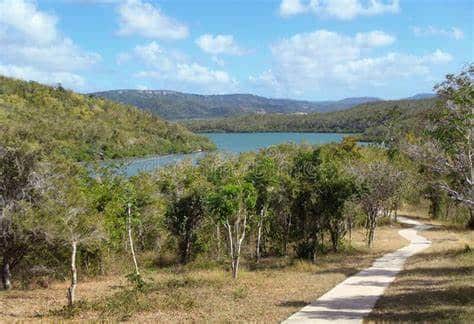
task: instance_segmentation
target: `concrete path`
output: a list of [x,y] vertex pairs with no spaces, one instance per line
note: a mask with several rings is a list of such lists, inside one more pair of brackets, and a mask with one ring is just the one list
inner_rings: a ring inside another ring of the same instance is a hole
[[303,308],[282,323],[332,323],[336,322],[343,323],[362,323],[364,317],[370,313],[379,297],[383,295],[384,291],[395,278],[397,274],[401,271],[407,258],[429,247],[432,243],[416,233],[430,227],[421,223],[404,217],[398,217],[399,222],[406,224],[415,225],[411,228],[399,230],[399,234],[406,239],[410,241],[409,245],[394,252],[387,254],[376,260],[372,266],[348,278],[311,304]]

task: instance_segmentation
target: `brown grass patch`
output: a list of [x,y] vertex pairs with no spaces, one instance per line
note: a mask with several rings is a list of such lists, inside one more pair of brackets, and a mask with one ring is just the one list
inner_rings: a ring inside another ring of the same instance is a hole
[[368,318],[369,322],[406,321],[474,323],[474,232],[466,230],[437,226],[421,233],[433,242],[432,246],[421,253],[414,256],[409,259],[404,270],[387,290],[382,298],[378,301],[375,309]]
[[[369,250],[365,246],[363,231],[359,230],[353,234],[353,247],[341,253],[322,255],[316,265],[306,261],[281,258],[264,259],[260,264],[245,264],[236,281],[231,280],[229,272],[222,268],[203,270],[188,268],[168,268],[149,271],[145,276],[150,283],[145,292],[133,291],[123,278],[118,276],[99,278],[93,281],[79,283],[77,294],[82,303],[78,312],[74,312],[73,319],[106,320],[126,320],[150,322],[187,322],[194,321],[203,322],[210,321],[214,322],[245,321],[276,322],[284,319],[300,308],[316,299],[345,278],[370,265],[375,258],[401,247],[408,243],[398,235],[399,226],[384,226],[377,229],[374,249]],[[66,302],[66,282],[53,283],[48,289],[20,290],[0,293],[0,317],[4,320],[57,320],[63,318],[50,310],[59,310]]]

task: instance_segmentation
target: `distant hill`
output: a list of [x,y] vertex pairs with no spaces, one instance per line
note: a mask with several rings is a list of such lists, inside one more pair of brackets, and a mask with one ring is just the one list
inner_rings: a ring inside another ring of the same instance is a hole
[[266,114],[264,115],[254,114],[224,118],[204,120],[193,120],[182,123],[192,130],[198,132],[331,132],[354,133],[362,133],[369,139],[379,138],[389,124],[394,125],[405,132],[410,131],[415,133],[422,128],[420,123],[427,119],[421,117],[435,106],[436,98],[382,101],[361,104],[349,109],[323,113],[314,113],[303,115]]
[[436,94],[432,93],[419,93],[405,99],[412,99],[416,100],[423,99],[427,99],[436,97]]
[[66,90],[61,87],[52,87],[0,76],[0,145],[26,145],[37,148],[48,156],[63,156],[80,161],[175,153],[211,149],[215,146],[205,137],[193,134],[182,126],[165,120],[136,108],[100,98],[96,98]]
[[122,103],[129,104],[149,111],[156,115],[170,120],[227,117],[252,113],[255,114],[278,113],[287,114],[321,112],[325,112],[350,108],[356,105],[369,102],[379,101],[382,99],[370,97],[350,98],[337,101],[306,101],[286,99],[274,99],[248,94],[205,95],[191,94],[173,91],[161,90],[112,90],[110,91],[98,92],[90,94],[92,95],[105,98]]

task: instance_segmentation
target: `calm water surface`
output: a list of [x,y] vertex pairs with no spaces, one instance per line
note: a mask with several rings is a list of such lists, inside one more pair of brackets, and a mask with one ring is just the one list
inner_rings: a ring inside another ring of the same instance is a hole
[[[217,151],[228,153],[239,153],[249,151],[253,151],[273,145],[291,142],[298,144],[304,143],[315,144],[325,144],[333,142],[339,142],[342,138],[349,134],[329,133],[209,133],[201,135],[206,136],[214,142],[217,146]],[[196,160],[205,155],[205,152],[182,154],[177,154],[162,156],[156,156],[144,158],[140,158],[123,161],[123,166],[122,168],[127,175],[131,176],[143,171],[151,171],[158,168],[187,159]]]
[[213,141],[217,146],[218,150],[227,152],[238,153],[257,150],[263,148],[273,145],[291,142],[298,144],[304,143],[315,144],[325,144],[333,142],[339,142],[343,137],[349,134],[329,133],[292,133],[215,133],[203,134]]

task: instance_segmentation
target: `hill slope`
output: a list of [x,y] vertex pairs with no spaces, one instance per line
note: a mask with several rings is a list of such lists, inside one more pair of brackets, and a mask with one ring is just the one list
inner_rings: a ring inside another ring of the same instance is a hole
[[255,114],[218,119],[189,121],[182,124],[194,131],[202,132],[325,132],[364,133],[373,137],[377,135],[389,122],[396,123],[397,127],[406,129],[415,128],[416,122],[420,116],[433,107],[437,99],[432,97],[431,99],[383,101],[363,104],[346,110],[324,113],[316,113],[305,115],[294,115],[272,114],[261,115]]
[[274,99],[248,94],[204,95],[190,94],[172,91],[158,90],[112,90],[109,91],[93,93],[92,95],[105,98],[119,102],[136,106],[143,109],[148,110],[157,115],[166,119],[207,118],[226,117],[251,113],[285,113],[308,112],[323,112],[349,108],[361,103],[377,101],[381,99],[371,97],[349,98],[337,101],[322,101],[318,102],[302,101],[286,99]]
[[114,158],[183,152],[211,149],[213,145],[208,139],[192,133],[182,126],[168,122],[134,107],[122,105],[108,100],[82,95],[66,90],[42,85],[35,82],[28,82],[0,76],[0,145],[14,142],[39,147],[48,153],[59,154],[79,161],[103,158]]

